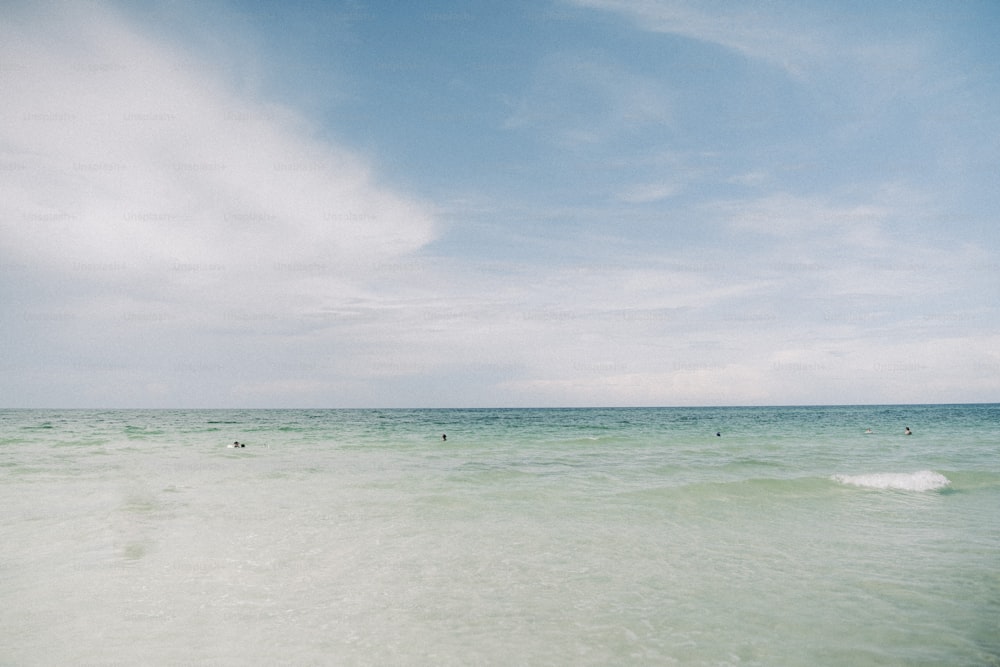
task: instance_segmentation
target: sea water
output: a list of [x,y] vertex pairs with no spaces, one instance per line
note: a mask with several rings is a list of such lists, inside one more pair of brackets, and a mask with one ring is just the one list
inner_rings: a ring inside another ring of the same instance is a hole
[[901,665],[1000,665],[1000,406],[994,405],[526,410],[448,410],[0,411],[0,664],[9,665]]

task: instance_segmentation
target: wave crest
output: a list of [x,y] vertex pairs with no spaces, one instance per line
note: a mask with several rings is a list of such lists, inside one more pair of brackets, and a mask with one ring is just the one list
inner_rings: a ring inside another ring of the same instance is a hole
[[950,480],[943,475],[929,470],[910,473],[879,473],[859,475],[833,475],[834,480],[843,484],[869,488],[914,491],[930,491],[942,489],[950,485]]

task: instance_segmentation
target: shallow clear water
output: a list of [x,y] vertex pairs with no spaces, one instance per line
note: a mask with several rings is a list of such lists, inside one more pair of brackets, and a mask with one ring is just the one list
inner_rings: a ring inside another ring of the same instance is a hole
[[686,409],[238,411],[0,411],[0,664],[79,664],[604,665],[1000,665],[1000,405]]

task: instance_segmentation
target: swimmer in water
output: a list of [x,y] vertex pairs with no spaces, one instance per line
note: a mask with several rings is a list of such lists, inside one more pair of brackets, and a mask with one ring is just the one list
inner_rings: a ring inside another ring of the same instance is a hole
[[442,441],[447,441],[447,436],[446,434],[442,434]]
[[912,432],[908,426],[906,426],[904,431],[904,435],[912,435]]

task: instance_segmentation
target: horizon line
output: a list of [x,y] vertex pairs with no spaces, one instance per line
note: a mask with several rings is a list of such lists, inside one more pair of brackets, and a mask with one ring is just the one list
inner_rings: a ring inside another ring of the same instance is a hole
[[82,411],[111,410],[132,411],[166,411],[173,410],[196,411],[309,411],[378,411],[451,410],[455,411],[492,410],[631,410],[654,409],[719,409],[770,408],[822,408],[845,407],[914,407],[981,406],[1000,405],[1000,401],[974,401],[969,402],[915,403],[841,403],[791,404],[729,404],[707,405],[633,405],[525,406],[403,407],[213,407],[115,407],[111,406],[95,407],[58,407],[46,406],[24,407],[0,407],[0,411],[31,411],[35,410]]

